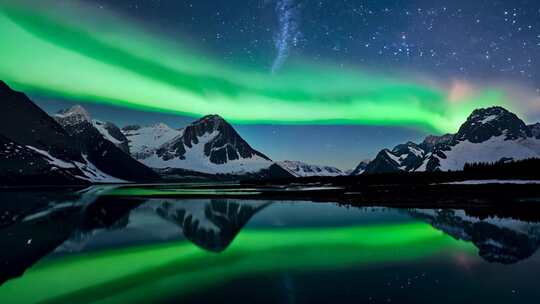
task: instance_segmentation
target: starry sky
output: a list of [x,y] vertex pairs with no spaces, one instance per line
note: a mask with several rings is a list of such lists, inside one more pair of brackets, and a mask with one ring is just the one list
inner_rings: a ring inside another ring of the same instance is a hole
[[493,105],[504,105],[530,123],[540,120],[540,2],[529,0],[500,1],[488,0],[326,0],[322,1],[304,0],[185,0],[22,0],[17,5],[8,0],[0,0],[0,35],[3,45],[9,46],[0,60],[0,79],[27,93],[48,111],[52,112],[75,103],[85,104],[95,117],[120,124],[149,124],[161,121],[178,128],[204,114],[217,113],[233,123],[243,137],[255,147],[276,160],[290,159],[337,166],[344,169],[354,167],[360,160],[373,157],[378,150],[409,140],[417,141],[427,134],[454,132],[472,109]]

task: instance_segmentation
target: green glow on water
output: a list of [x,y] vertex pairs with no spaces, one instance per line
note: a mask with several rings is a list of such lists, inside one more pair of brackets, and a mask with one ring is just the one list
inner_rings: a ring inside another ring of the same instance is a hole
[[221,254],[207,252],[190,243],[180,242],[90,253],[42,261],[27,271],[23,277],[11,280],[0,287],[0,303],[35,303],[39,302],[54,303],[135,303],[157,301],[173,297],[184,296],[238,278],[283,272],[305,273],[329,270],[338,270],[378,263],[405,262],[453,252],[471,253],[474,249],[472,245],[457,241],[424,223],[397,224],[353,227],[262,230],[243,230],[229,248]]
[[216,113],[236,123],[320,124],[349,124],[415,126],[442,132],[455,131],[473,108],[505,104],[500,91],[488,91],[450,102],[449,92],[435,87],[382,77],[372,73],[366,73],[298,60],[292,62],[280,75],[270,75],[266,72],[226,65],[184,43],[144,30],[142,26],[122,17],[88,7],[77,1],[67,1],[58,6],[52,1],[23,1],[0,0],[0,42],[2,49],[0,60],[0,78],[16,88],[27,92],[69,99],[111,104],[130,108],[196,116]]

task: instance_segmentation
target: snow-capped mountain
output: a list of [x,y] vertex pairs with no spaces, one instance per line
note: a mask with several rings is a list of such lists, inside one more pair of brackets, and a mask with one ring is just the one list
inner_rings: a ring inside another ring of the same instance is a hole
[[298,161],[282,161],[277,163],[278,165],[296,177],[301,177],[324,176],[337,176],[344,175],[346,174],[339,169],[334,167],[328,166],[323,166],[313,165]]
[[56,121],[63,127],[72,138],[82,152],[85,160],[98,170],[109,176],[122,180],[129,181],[146,181],[155,180],[159,178],[157,174],[151,169],[138,162],[125,152],[127,145],[126,138],[117,134],[119,129],[111,123],[105,123],[92,119],[89,113],[82,107],[77,105],[69,109],[61,111],[53,116]]
[[394,149],[390,150],[386,149],[380,152],[373,161],[366,166],[364,173],[381,173],[405,171],[413,171],[416,167],[418,163],[422,161],[425,155],[425,151],[418,145],[412,142],[408,142],[408,143],[396,146]]
[[403,172],[422,171],[457,171],[462,170],[466,163],[492,163],[500,161],[519,160],[540,157],[540,138],[536,135],[538,131],[538,125],[528,126],[514,114],[501,107],[474,110],[456,134],[448,134],[441,136],[428,136],[420,145],[411,142],[397,146],[391,150],[386,149],[380,152],[374,160],[367,166],[365,173]]
[[62,110],[52,116],[53,118],[59,122],[64,128],[70,128],[74,134],[78,134],[84,131],[84,128],[78,128],[76,127],[86,123],[90,124],[106,139],[114,144],[123,151],[129,154],[128,140],[117,126],[110,122],[105,122],[93,119],[91,117],[86,109],[79,105],[76,105],[70,108]]
[[500,107],[475,110],[454,136],[451,143],[436,149],[426,157],[417,171],[432,170],[453,171],[462,170],[465,164],[478,162],[493,163],[502,160],[517,160],[540,157],[540,140],[533,137],[530,128],[514,114]]
[[2,111],[0,111],[0,133],[1,137],[0,166],[0,183],[7,184],[21,184],[25,183],[40,184],[46,184],[100,182],[117,182],[121,180],[102,171],[89,161],[87,155],[73,137],[59,124],[31,101],[27,96],[22,93],[14,91],[4,83],[0,81],[0,99],[2,103]]
[[128,139],[132,155],[141,162],[150,167],[158,169],[179,169],[210,174],[229,174],[238,175],[254,173],[268,169],[274,165],[273,161],[263,154],[253,149],[234,129],[231,125],[218,115],[208,115],[194,122],[181,130],[175,130],[163,124],[143,128],[138,126],[127,127],[122,130],[124,134]]
[[136,125],[129,126],[122,128],[122,132],[128,140],[130,152],[137,160],[146,159],[156,153],[157,149],[166,143],[182,135],[184,130],[176,130],[163,123],[159,123],[154,125],[143,127]]

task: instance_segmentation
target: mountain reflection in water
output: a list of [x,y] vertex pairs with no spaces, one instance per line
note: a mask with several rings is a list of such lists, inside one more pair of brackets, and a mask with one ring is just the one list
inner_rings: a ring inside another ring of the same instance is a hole
[[[46,301],[55,303],[104,302],[108,303],[165,302],[182,299],[188,302],[228,302],[217,294],[230,294],[241,282],[243,286],[273,286],[277,280],[283,284],[287,301],[298,286],[333,286],[335,293],[349,286],[357,296],[363,291],[350,285],[354,281],[363,286],[377,283],[376,276],[399,273],[401,268],[427,269],[410,277],[419,280],[442,264],[454,271],[479,265],[490,267],[530,260],[537,265],[533,256],[540,246],[540,223],[522,221],[518,219],[495,217],[478,218],[462,210],[440,209],[411,209],[359,208],[329,203],[294,202],[231,199],[130,198],[104,195],[106,186],[82,190],[30,191],[3,191],[0,215],[0,246],[3,250],[0,255],[0,303],[33,303]],[[272,302],[277,294],[252,293],[250,299],[237,298],[241,302]],[[324,301],[323,291],[312,290],[303,296],[303,302]],[[380,283],[363,299],[383,297],[377,293]],[[382,273],[372,273],[374,267],[385,267]],[[347,280],[340,288],[330,282]],[[318,277],[326,277],[332,281],[315,282]],[[208,296],[209,287],[220,291]],[[410,281],[401,284],[396,290],[403,289]],[[429,282],[442,280],[446,274]]]

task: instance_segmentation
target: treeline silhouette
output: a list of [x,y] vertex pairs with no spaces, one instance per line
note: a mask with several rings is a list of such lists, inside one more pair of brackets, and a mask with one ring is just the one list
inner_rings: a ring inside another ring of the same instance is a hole
[[397,185],[430,184],[445,183],[449,182],[471,180],[498,179],[540,179],[540,158],[533,158],[519,161],[511,161],[505,160],[493,163],[478,163],[466,164],[462,171],[449,171],[445,172],[441,171],[429,172],[404,172],[369,174],[364,174],[356,176],[314,177],[279,179],[256,181],[250,180],[249,183],[262,184],[287,184],[296,183],[300,184],[317,183],[325,183],[330,185],[343,186],[350,186],[357,187],[375,185]]
[[533,179],[540,178],[540,158],[531,158],[529,159],[514,161],[507,161],[503,160],[493,163],[487,163],[483,162],[468,164],[470,163],[465,164],[463,171],[465,175],[470,175],[477,176],[475,175],[488,176],[495,176],[499,178],[529,178]]

